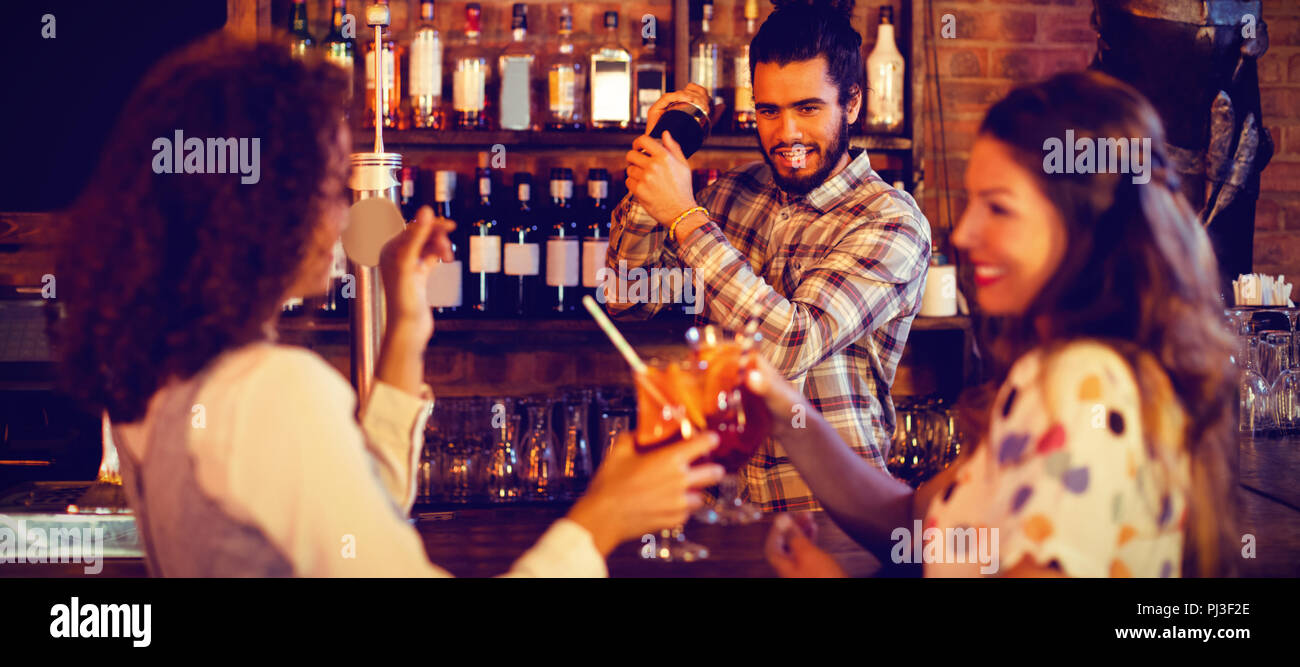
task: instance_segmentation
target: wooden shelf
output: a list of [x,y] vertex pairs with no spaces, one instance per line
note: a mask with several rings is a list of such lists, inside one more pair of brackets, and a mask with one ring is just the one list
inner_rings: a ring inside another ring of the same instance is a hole
[[[641,133],[637,131],[544,131],[534,132],[512,131],[443,131],[421,130],[385,130],[384,135],[384,149],[399,152],[404,149],[435,150],[487,150],[498,144],[511,148],[558,149],[589,148],[605,148],[625,151]],[[879,135],[863,135],[851,137],[851,145],[873,151],[911,152],[912,140],[906,137]],[[719,134],[708,137],[702,150],[755,150],[755,140],[751,134],[733,135]],[[354,150],[367,151],[373,149],[373,130],[354,129]]]
[[[597,325],[589,318],[561,319],[522,319],[504,318],[482,319],[444,319],[437,319],[435,327],[436,334],[491,333],[564,333],[603,334]],[[347,319],[319,319],[309,315],[280,319],[279,329],[284,332],[346,332],[349,326]],[[672,334],[681,332],[690,326],[689,320],[672,318],[657,318],[643,321],[621,321],[617,324],[625,334]],[[965,330],[970,328],[970,318],[966,316],[942,317],[918,317],[913,319],[911,331]]]

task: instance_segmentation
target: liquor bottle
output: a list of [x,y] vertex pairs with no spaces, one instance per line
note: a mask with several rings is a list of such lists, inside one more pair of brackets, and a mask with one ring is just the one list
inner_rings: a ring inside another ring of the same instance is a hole
[[583,58],[577,55],[572,37],[573,21],[570,8],[567,4],[561,7],[558,44],[556,50],[549,55],[547,66],[547,99],[546,128],[554,130],[579,130],[584,129],[587,68]]
[[532,88],[534,84],[533,73],[534,54],[532,45],[527,41],[527,5],[515,2],[512,9],[511,40],[498,58],[498,70],[500,74],[499,124],[502,130],[533,130],[534,121]]
[[[404,55],[405,48],[399,45],[393,40],[391,30],[386,30],[382,39],[382,59],[385,94],[381,111],[383,126],[390,129],[404,129],[405,122],[401,115],[401,103],[402,97],[400,64]],[[375,120],[375,46],[372,38],[366,41],[366,57],[365,61],[366,79],[366,112],[363,121],[364,126],[373,128]]]
[[468,265],[468,314],[481,317],[496,315],[501,309],[501,290],[502,238],[500,233],[497,208],[492,204],[492,172],[488,165],[488,153],[480,152],[476,179],[478,186],[478,202],[465,219],[474,221],[468,227],[469,260]]
[[290,51],[293,56],[300,58],[305,56],[314,46],[314,41],[308,29],[308,24],[306,0],[294,0],[290,15]]
[[503,267],[506,278],[507,292],[504,303],[508,314],[518,317],[524,317],[532,314],[536,311],[540,274],[540,252],[536,214],[532,206],[531,188],[532,184],[531,174],[516,171],[513,178],[518,200],[516,209],[511,217],[503,249]]
[[750,44],[755,33],[758,14],[757,0],[745,0],[744,15],[746,23],[746,31],[735,46],[733,53],[733,127],[738,132],[755,130],[757,126],[750,67]]
[[883,6],[880,11],[877,42],[867,59],[867,100],[866,127],[868,131],[880,133],[897,133],[902,131],[904,120],[904,98],[905,62],[895,42],[892,6]]
[[627,129],[631,122],[631,55],[618,41],[618,12],[610,11],[604,14],[605,35],[601,44],[590,54],[591,90],[591,126],[596,129]]
[[481,26],[481,6],[477,3],[469,3],[466,7],[466,42],[457,52],[453,66],[453,102],[455,127],[462,129],[484,130],[491,129],[490,113],[488,102],[488,87],[491,76],[491,67],[487,49],[480,44]]
[[[451,239],[454,258],[450,263],[439,260],[430,273],[427,285],[427,296],[436,316],[447,317],[459,317],[464,299],[461,256],[464,251],[466,234],[459,231],[463,226],[458,224],[457,231],[452,233]],[[435,171],[435,203],[434,210],[436,215],[454,221],[459,217],[454,208],[456,185],[456,172],[443,170]]]
[[712,0],[703,0],[701,31],[690,44],[690,81],[703,87],[709,94],[715,108],[719,107],[723,102],[719,92],[724,84],[722,68],[723,64],[722,48],[711,32],[714,10]]
[[553,168],[550,175],[551,207],[548,213],[548,235],[546,246],[545,269],[546,285],[544,302],[548,315],[566,317],[576,314],[579,298],[577,289],[580,283],[580,251],[577,216],[573,204],[573,174],[570,168]]
[[330,31],[323,43],[323,47],[326,59],[340,66],[347,73],[348,81],[348,101],[353,98],[355,47],[353,40],[343,36],[343,25],[346,12],[346,0],[333,0]]
[[442,130],[446,125],[445,112],[442,105],[443,79],[442,74],[444,49],[440,34],[434,23],[434,0],[420,0],[420,21],[411,41],[409,59],[409,100],[411,111],[411,125],[416,128]]
[[605,267],[609,238],[611,214],[609,173],[603,168],[589,169],[587,184],[589,201],[585,211],[585,223],[582,232],[582,287],[579,299],[587,294],[596,299],[599,285],[597,274],[601,268]]
[[657,56],[657,41],[653,32],[643,34],[641,47],[637,54],[634,66],[635,93],[634,98],[635,111],[633,124],[638,129],[645,129],[648,119],[648,109],[668,91],[667,76],[667,64]]

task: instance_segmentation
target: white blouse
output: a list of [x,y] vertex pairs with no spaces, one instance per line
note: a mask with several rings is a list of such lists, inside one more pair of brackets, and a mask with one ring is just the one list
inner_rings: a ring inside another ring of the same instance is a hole
[[[185,447],[195,488],[212,502],[198,503],[226,516],[213,517],[253,528],[296,576],[383,576],[388,577],[451,576],[428,560],[420,536],[407,520],[415,497],[417,464],[423,442],[424,425],[432,409],[432,397],[423,400],[376,380],[359,425],[355,417],[357,401],[351,385],[316,353],[298,347],[257,342],[222,355],[193,379],[169,384],[152,397],[144,420],[116,427],[116,441],[145,469],[155,447]],[[560,519],[516,562],[505,576],[606,577],[606,565],[587,530],[569,519]],[[178,553],[201,546],[203,526],[157,526],[174,514],[153,504],[168,502],[166,489],[141,488],[151,535],[189,534],[196,544],[182,547]],[[155,569],[169,575],[199,576],[240,571],[236,562],[196,572],[191,559],[173,558]],[[150,556],[179,551],[153,547]],[[193,405],[176,402],[193,395]],[[196,523],[191,510],[185,522]]]

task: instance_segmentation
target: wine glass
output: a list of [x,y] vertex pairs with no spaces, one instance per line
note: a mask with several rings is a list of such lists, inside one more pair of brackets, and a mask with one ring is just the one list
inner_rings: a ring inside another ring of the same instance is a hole
[[1274,417],[1270,405],[1270,397],[1271,387],[1261,374],[1258,364],[1258,337],[1249,335],[1240,339],[1238,362],[1241,369],[1238,382],[1239,400],[1239,433],[1262,433],[1272,426]]

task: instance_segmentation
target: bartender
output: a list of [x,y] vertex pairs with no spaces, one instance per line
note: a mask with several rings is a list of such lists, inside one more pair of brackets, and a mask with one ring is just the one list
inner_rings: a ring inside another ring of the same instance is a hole
[[[896,418],[889,390],[914,317],[919,310],[930,253],[930,225],[910,195],[890,187],[873,171],[866,151],[849,147],[849,127],[858,120],[863,100],[861,39],[844,11],[821,3],[778,6],[755,35],[750,50],[759,147],[763,159],[728,172],[698,193],[693,192],[690,165],[669,131],[658,140],[643,134],[627,154],[627,195],[614,212],[606,267],[621,281],[630,269],[690,269],[689,282],[702,286],[687,309],[728,330],[741,331],[752,316],[760,319],[761,353],[808,398],[858,455],[883,470]],[[778,442],[767,441],[742,470],[747,498],[769,512],[819,508]],[[627,297],[646,293],[642,290],[613,289],[606,283],[606,306],[614,316],[647,318],[662,309],[661,300]],[[647,113],[650,129],[670,104],[683,101],[708,110],[711,98],[705,88],[694,84],[663,96]],[[789,416],[797,427],[801,416]]]

